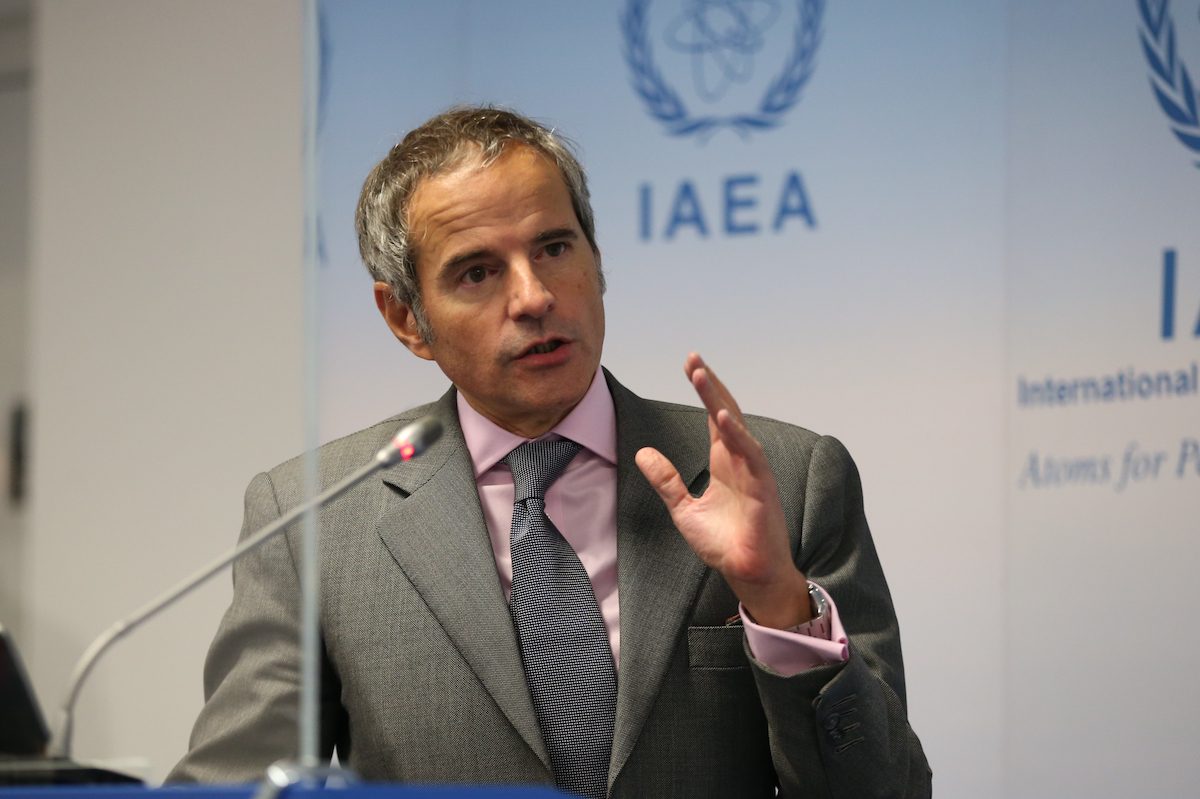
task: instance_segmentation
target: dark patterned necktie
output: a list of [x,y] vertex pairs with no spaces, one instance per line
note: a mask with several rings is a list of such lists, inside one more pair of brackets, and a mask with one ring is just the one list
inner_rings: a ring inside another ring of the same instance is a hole
[[593,799],[605,798],[616,706],[616,673],[607,631],[590,580],[576,553],[545,514],[545,492],[581,448],[577,443],[562,438],[528,442],[509,453],[504,460],[512,471],[515,493],[511,535],[513,577],[511,607],[527,681],[557,786]]

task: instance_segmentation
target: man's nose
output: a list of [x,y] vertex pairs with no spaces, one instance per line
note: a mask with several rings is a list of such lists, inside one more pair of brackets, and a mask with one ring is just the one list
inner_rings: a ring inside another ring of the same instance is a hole
[[549,288],[538,275],[531,263],[518,263],[510,268],[509,302],[510,316],[515,319],[524,317],[541,318],[554,308],[555,297]]

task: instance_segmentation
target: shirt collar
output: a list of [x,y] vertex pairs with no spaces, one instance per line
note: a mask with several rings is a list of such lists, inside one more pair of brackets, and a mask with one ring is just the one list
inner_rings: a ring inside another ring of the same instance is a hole
[[[589,389],[580,401],[559,424],[540,438],[547,438],[555,435],[572,440],[612,464],[616,465],[616,418],[612,397],[602,371],[598,368]],[[459,391],[456,398],[460,424],[472,462],[474,474],[477,479],[501,461],[509,452],[529,440],[500,427],[474,409]]]

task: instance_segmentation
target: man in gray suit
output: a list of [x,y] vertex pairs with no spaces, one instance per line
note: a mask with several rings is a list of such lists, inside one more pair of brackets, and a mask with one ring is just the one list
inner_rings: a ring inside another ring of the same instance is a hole
[[[436,362],[454,385],[442,399],[325,446],[320,451],[321,483],[328,486],[369,459],[401,424],[431,412],[441,416],[447,432],[421,459],[390,468],[322,510],[323,745],[369,780],[556,783],[596,797],[922,797],[930,794],[930,772],[919,742],[907,722],[898,626],[866,522],[857,470],[839,441],[779,422],[743,415],[732,395],[698,355],[688,355],[684,369],[704,408],[641,400],[599,366],[604,333],[603,280],[584,172],[561,138],[529,119],[492,108],[459,108],[439,115],[408,135],[367,177],[356,218],[362,255],[375,280],[376,304],[393,333],[413,354]],[[235,566],[235,596],[210,652],[205,675],[207,702],[173,780],[243,781],[256,779],[269,762],[293,755],[297,706],[298,532],[292,530]],[[509,453],[528,441],[574,442],[563,474],[544,491],[544,525],[580,574],[590,632],[553,627],[563,612],[520,615],[517,598],[556,592],[555,578],[539,584],[525,561],[520,469]],[[302,501],[302,462],[298,458],[256,478],[247,489],[245,535]],[[611,697],[591,682],[559,681],[548,699],[532,641],[547,639],[552,663],[564,663],[599,637],[596,673],[616,684]],[[570,773],[577,748],[598,750],[608,777],[587,790]],[[558,744],[584,712],[588,719],[577,747]]]

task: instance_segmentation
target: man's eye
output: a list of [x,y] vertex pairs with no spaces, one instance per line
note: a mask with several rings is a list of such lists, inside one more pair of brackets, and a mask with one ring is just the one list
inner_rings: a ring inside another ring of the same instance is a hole
[[467,282],[477,284],[483,282],[487,276],[487,269],[481,266],[477,266],[471,268],[464,273],[464,280]]
[[545,253],[551,257],[557,257],[563,254],[567,248],[567,244],[564,242],[553,242],[545,246]]

